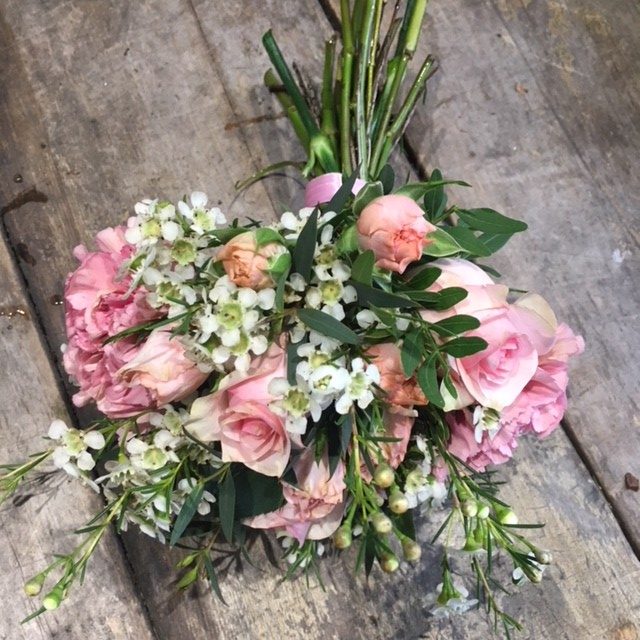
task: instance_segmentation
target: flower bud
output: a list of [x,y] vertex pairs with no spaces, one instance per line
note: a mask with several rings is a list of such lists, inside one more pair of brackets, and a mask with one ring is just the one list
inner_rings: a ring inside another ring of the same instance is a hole
[[481,550],[484,546],[476,540],[475,536],[469,535],[466,539],[463,547],[463,551],[472,553]]
[[490,514],[490,508],[486,505],[482,505],[478,510],[477,516],[479,519],[483,519],[483,520],[488,518]]
[[478,506],[476,501],[472,499],[466,499],[460,505],[463,515],[467,517],[475,517],[478,513]]
[[499,522],[504,525],[516,525],[518,522],[518,518],[516,514],[512,510],[508,508],[504,508],[496,512],[497,517]]
[[399,562],[397,558],[393,555],[385,555],[379,559],[380,565],[383,571],[387,573],[392,573],[396,571],[399,567]]
[[382,534],[386,534],[392,531],[393,526],[391,521],[388,516],[381,512],[377,512],[371,517],[371,521],[376,532]]
[[352,541],[352,534],[351,530],[349,526],[345,524],[338,528],[333,538],[334,546],[338,549],[342,550],[347,548],[351,545]]
[[64,593],[62,587],[56,586],[43,598],[42,604],[45,609],[49,611],[57,609],[62,601],[64,596]]
[[537,549],[535,553],[535,557],[537,562],[543,565],[548,565],[552,563],[553,559],[552,555],[549,551]]
[[421,555],[421,549],[420,545],[413,540],[406,538],[402,543],[402,547],[404,556],[407,561],[412,562],[416,562],[420,559]]
[[25,593],[29,596],[35,596],[40,593],[46,577],[45,573],[40,573],[29,580],[25,583],[24,588]]
[[390,487],[393,483],[395,479],[395,474],[393,469],[387,463],[382,463],[376,468],[373,476],[373,480],[376,485],[382,488],[386,488]]
[[388,500],[389,506],[392,512],[398,514],[402,514],[406,512],[409,508],[409,504],[407,499],[405,495],[401,492],[396,490],[390,495]]

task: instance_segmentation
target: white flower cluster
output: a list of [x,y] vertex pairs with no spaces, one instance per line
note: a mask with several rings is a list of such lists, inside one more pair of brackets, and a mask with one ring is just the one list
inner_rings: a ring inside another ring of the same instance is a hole
[[373,387],[380,382],[379,372],[376,366],[365,362],[362,358],[356,358],[347,363],[345,357],[325,348],[324,337],[314,332],[309,333],[309,342],[298,345],[297,353],[300,360],[296,367],[296,385],[291,385],[285,378],[276,378],[269,384],[269,393],[277,399],[270,404],[272,411],[284,417],[287,430],[293,433],[302,434],[306,431],[308,413],[316,423],[320,418],[323,411],[335,402],[335,408],[338,414],[346,415],[354,404],[364,410],[374,399]]
[[407,475],[403,489],[404,494],[408,502],[409,508],[414,508],[421,504],[427,503],[433,507],[438,507],[442,506],[447,497],[448,491],[446,483],[438,482],[432,474],[432,462],[427,445],[426,439],[419,435],[415,437],[415,445],[423,458],[418,466],[411,470]]
[[437,606],[431,610],[431,614],[438,619],[447,618],[452,614],[462,614],[470,610],[478,604],[478,600],[473,598],[469,598],[469,591],[461,583],[454,579],[452,596],[444,602],[442,600],[443,582],[436,587],[437,601]]

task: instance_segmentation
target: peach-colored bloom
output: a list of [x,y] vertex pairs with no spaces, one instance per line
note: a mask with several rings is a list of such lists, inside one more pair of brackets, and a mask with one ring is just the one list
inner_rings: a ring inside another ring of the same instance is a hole
[[387,393],[385,398],[390,404],[402,406],[424,405],[428,402],[420,388],[415,377],[407,378],[404,373],[401,361],[400,348],[394,343],[380,343],[367,348],[366,354],[370,357],[373,364],[377,367],[380,374],[380,387]]
[[170,329],[159,329],[152,332],[140,346],[134,357],[118,371],[118,377],[131,386],[140,385],[149,391],[156,407],[183,399],[197,389],[209,375],[199,370],[195,362],[186,357],[184,348],[179,338],[172,335]]
[[345,470],[343,462],[339,461],[332,475],[329,469],[328,459],[326,454],[316,462],[313,446],[303,452],[294,464],[297,486],[283,482],[283,494],[286,501],[285,505],[276,511],[250,518],[244,523],[251,527],[261,529],[283,529],[302,544],[305,539],[317,540],[329,537],[339,527],[344,511],[343,495],[346,488],[344,481]]
[[269,383],[275,378],[286,378],[286,362],[285,351],[275,342],[264,355],[253,360],[247,373],[235,372],[223,379],[217,392],[197,399],[191,407],[191,421],[187,427],[192,434],[204,442],[221,441],[222,459],[226,462],[241,462],[251,469],[269,476],[281,476],[289,459],[291,443],[282,418],[271,411],[267,405],[274,399],[268,392]]
[[375,199],[364,208],[359,217],[356,224],[359,244],[363,250],[372,250],[376,259],[376,266],[403,274],[410,263],[419,260],[425,247],[429,244],[428,234],[436,230],[436,227],[427,221],[420,206],[409,197],[401,195],[387,195]]
[[238,286],[258,290],[274,286],[273,280],[267,271],[269,266],[269,259],[279,255],[287,250],[284,246],[273,241],[258,247],[255,233],[249,231],[238,235],[224,245],[218,254],[218,258],[222,263],[226,273],[232,282]]

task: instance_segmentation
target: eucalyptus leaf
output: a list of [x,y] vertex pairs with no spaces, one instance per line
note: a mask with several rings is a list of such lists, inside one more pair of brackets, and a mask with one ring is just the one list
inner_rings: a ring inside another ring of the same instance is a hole
[[196,513],[204,492],[204,485],[198,482],[193,488],[187,497],[172,528],[169,545],[173,546],[179,541],[187,527]]
[[422,268],[414,274],[406,284],[407,288],[417,290],[426,289],[436,282],[436,281],[442,272],[440,268],[428,266],[423,268]]
[[301,275],[306,281],[310,281],[311,269],[316,248],[317,236],[318,208],[316,208],[309,217],[300,234],[293,250],[293,270]]
[[424,345],[422,337],[418,331],[411,331],[404,337],[401,353],[401,361],[404,373],[407,378],[411,378],[423,358],[423,353]]
[[469,356],[482,351],[488,347],[487,342],[481,338],[476,336],[469,336],[467,337],[457,337],[447,342],[441,346],[441,350],[456,358],[461,358]]
[[460,314],[439,321],[431,325],[431,329],[443,337],[450,337],[476,329],[480,326],[480,321],[476,318],[472,316]]
[[419,368],[417,375],[417,379],[421,389],[430,403],[439,408],[444,408],[444,400],[441,394],[437,377],[436,356],[434,353],[427,361],[424,365]]
[[455,226],[447,229],[447,232],[463,250],[473,256],[484,257],[491,255],[493,252],[483,241],[476,236],[472,230],[461,226]]
[[512,234],[524,231],[528,228],[527,224],[522,221],[510,218],[492,209],[486,208],[480,208],[476,209],[456,209],[457,215],[471,228],[490,233],[501,234]]
[[357,282],[350,279],[350,283],[356,290],[360,304],[368,304],[382,308],[407,308],[420,306],[417,303],[405,297],[389,293],[380,289]]

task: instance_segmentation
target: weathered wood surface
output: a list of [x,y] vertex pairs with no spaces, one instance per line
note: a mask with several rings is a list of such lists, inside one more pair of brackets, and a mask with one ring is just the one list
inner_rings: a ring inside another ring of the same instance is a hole
[[[69,553],[78,541],[72,530],[85,524],[101,506],[102,500],[91,491],[57,474],[42,485],[29,485],[15,497],[19,500],[0,506],[0,601],[2,605],[0,636],[1,640],[36,640],[94,638],[101,640],[134,637],[149,640],[153,637],[120,544],[115,535],[109,534],[93,560],[82,598],[76,598],[65,608],[22,627],[19,622],[35,609],[22,592],[23,583],[46,566],[54,553]],[[2,406],[0,413],[0,446],[2,462],[23,460],[28,452],[42,451],[47,446],[42,436],[53,418],[69,419],[55,375],[35,326],[33,315],[23,289],[22,282],[4,240],[0,239],[0,360],[2,368],[0,391]]]
[[639,250],[640,175],[637,170],[640,130],[640,5],[633,0],[482,0],[432,2],[425,46],[439,58],[442,70],[435,76],[426,108],[419,112],[407,133],[419,159],[430,167],[439,166],[446,175],[463,177],[474,185],[474,191],[459,195],[469,203],[484,203],[528,221],[530,232],[514,239],[494,262],[512,286],[538,291],[547,297],[560,318],[584,336],[588,347],[574,366],[566,428],[606,494],[636,551],[640,552],[640,494],[625,489],[624,476],[628,471],[640,477],[640,395],[638,391],[640,336]]
[[[234,181],[271,162],[299,155],[291,135],[259,81],[267,62],[260,49],[259,36],[271,25],[277,30],[282,46],[317,78],[321,40],[331,30],[318,4],[262,2],[259,16],[252,3],[186,2],[95,3],[79,0],[58,4],[4,0],[2,5],[5,102],[0,113],[2,136],[8,150],[1,167],[3,206],[32,185],[48,196],[47,204],[28,203],[4,215],[8,239],[21,256],[20,265],[53,352],[63,340],[61,314],[49,301],[60,290],[63,275],[72,265],[70,249],[105,225],[118,223],[135,200],[148,195],[175,196],[201,187],[227,209],[234,197]],[[327,564],[326,589],[307,592],[302,581],[275,588],[279,573],[268,567],[261,573],[249,568],[243,576],[230,575],[222,587],[230,606],[225,608],[203,592],[198,598],[173,594],[170,569],[176,558],[142,536],[127,536],[126,543],[142,597],[147,604],[157,638],[346,638],[486,638],[489,630],[480,613],[451,622],[434,623],[427,615],[426,594],[434,587],[435,575],[427,559],[418,571],[408,570],[405,582],[376,576],[369,592],[347,577],[347,564],[330,560]],[[640,630],[640,568],[603,498],[566,438],[560,434],[551,441],[527,445],[507,471],[513,475],[510,493],[524,517],[549,522],[542,539],[558,558],[542,589],[528,588],[511,603],[513,611],[527,614],[530,638],[617,638]],[[230,208],[233,215],[269,216],[297,192],[295,181],[274,180],[255,186]],[[452,171],[463,174],[469,159],[459,150],[451,159]],[[110,605],[109,588],[92,602],[104,612]],[[514,262],[510,278],[528,275]],[[441,17],[440,38],[452,25]],[[495,193],[480,189],[477,196],[485,201]],[[535,169],[537,158],[529,158],[522,168]],[[78,607],[87,595],[79,593],[74,601]],[[11,182],[16,173],[22,175],[23,183]],[[580,369],[575,377],[597,373]],[[552,294],[554,284],[550,281],[543,290]],[[478,39],[485,28],[477,22]],[[20,603],[19,593],[9,601]]]

